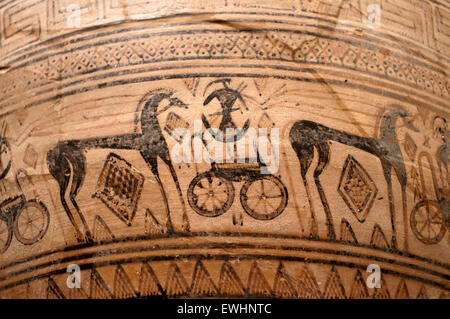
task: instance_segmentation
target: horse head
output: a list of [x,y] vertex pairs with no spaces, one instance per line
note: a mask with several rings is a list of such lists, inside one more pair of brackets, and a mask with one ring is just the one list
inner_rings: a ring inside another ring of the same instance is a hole
[[[403,123],[402,127],[405,127],[415,132],[420,132],[420,131],[414,124],[414,122],[416,118],[416,116],[411,116],[409,112],[402,106],[397,104],[392,104],[389,109],[390,109],[385,116],[390,117],[393,121],[396,119],[401,119]],[[400,127],[399,125],[397,128]]]

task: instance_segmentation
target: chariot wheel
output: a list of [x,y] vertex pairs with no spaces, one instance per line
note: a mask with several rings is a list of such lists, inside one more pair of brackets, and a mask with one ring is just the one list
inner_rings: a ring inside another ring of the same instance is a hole
[[287,189],[280,179],[272,175],[262,175],[259,177],[248,181],[242,186],[240,194],[240,200],[243,207],[247,214],[256,219],[261,220],[269,220],[278,217],[284,210],[287,205],[288,197]]
[[26,202],[22,208],[18,212],[15,219],[14,224],[14,232],[16,237],[22,244],[26,245],[30,245],[35,243],[42,239],[47,231],[49,224],[49,214],[47,209],[45,205],[41,202],[35,200],[31,200]]
[[206,172],[196,176],[191,182],[188,189],[188,202],[192,209],[200,215],[207,217],[215,217],[223,214],[231,208],[234,199],[235,193],[233,184],[223,177],[219,176],[213,172]]
[[0,215],[0,254],[4,253],[8,248],[11,242],[12,236],[12,231],[9,227],[8,222],[4,217]]
[[11,167],[11,153],[10,146],[8,142],[5,138],[0,138],[0,179],[3,179],[8,173]]
[[413,233],[419,240],[425,244],[435,244],[440,242],[445,235],[446,230],[445,219],[438,202],[431,200],[423,200],[416,204],[410,216],[410,222]]

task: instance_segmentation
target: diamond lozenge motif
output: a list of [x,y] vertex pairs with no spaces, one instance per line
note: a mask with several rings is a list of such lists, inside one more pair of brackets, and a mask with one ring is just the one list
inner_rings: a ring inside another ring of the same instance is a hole
[[378,191],[376,186],[373,180],[362,166],[353,156],[349,155],[345,163],[338,188],[339,193],[347,205],[355,216],[360,222],[364,222],[372,206]]

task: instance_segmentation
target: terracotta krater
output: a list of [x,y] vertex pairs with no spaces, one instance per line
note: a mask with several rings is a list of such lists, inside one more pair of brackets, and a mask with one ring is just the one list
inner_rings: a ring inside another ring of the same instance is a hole
[[186,297],[353,298],[448,298],[450,290],[450,230],[449,117],[450,3],[445,0],[295,0],[262,1],[250,0],[171,0],[161,1],[13,0],[0,2],[0,297],[5,298],[102,298]]

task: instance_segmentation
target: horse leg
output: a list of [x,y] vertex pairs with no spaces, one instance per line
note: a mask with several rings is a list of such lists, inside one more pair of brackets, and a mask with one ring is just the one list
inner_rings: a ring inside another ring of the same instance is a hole
[[82,225],[84,229],[84,234],[83,241],[90,242],[94,241],[93,240],[93,237],[89,229],[86,221],[75,199],[76,195],[76,193],[71,193],[70,195],[70,199],[77,213]]
[[[80,153],[75,155],[80,155],[74,157],[74,161],[71,166],[72,176],[72,185],[70,193],[70,199],[77,213],[82,225],[84,229],[84,240],[88,242],[92,242],[93,238],[86,221],[77,203],[75,198],[77,195],[83,182],[85,174],[84,156]],[[71,162],[66,158],[69,164]]]
[[383,165],[384,174],[387,184],[388,192],[388,196],[390,212],[391,223],[392,231],[392,241],[391,248],[394,250],[398,250],[396,235],[395,220],[395,209],[393,195],[392,185],[391,170],[392,166],[389,164],[384,163],[386,164]]
[[292,142],[292,146],[296,153],[300,163],[300,167],[301,175],[306,192],[310,209],[311,216],[310,229],[310,238],[318,239],[318,226],[315,212],[308,181],[306,177],[307,172],[313,160],[314,154],[314,148],[311,146],[305,146],[295,142]]
[[330,150],[328,144],[324,143],[321,143],[316,145],[319,155],[318,164],[314,172],[314,178],[316,185],[317,189],[319,193],[324,210],[326,215],[328,232],[328,239],[332,240],[336,240],[336,236],[333,224],[332,216],[327,199],[319,178],[329,161],[329,156]]
[[173,225],[171,218],[170,209],[169,210],[168,200],[164,187],[160,178],[157,166],[158,166],[157,161],[157,157],[153,154],[151,154],[151,155],[144,151],[140,151],[142,156],[146,162],[150,167],[153,174],[160,188],[161,193],[163,197],[164,202],[166,211],[167,219],[166,225],[168,234],[169,233],[173,233],[174,232]]
[[404,237],[405,235],[404,244],[404,251],[407,252],[409,251],[408,238],[408,229],[409,231],[408,222],[407,204],[406,191],[406,185],[402,185],[401,187],[402,199],[403,218],[404,222]]
[[189,220],[187,215],[185,202],[183,196],[175,170],[169,156],[163,156],[165,157],[161,157],[161,158],[166,164],[169,168],[174,182],[176,186],[179,197],[182,204],[183,214],[183,230],[187,232],[190,232],[190,225]]
[[319,238],[318,225],[314,205],[312,199],[310,187],[306,175],[308,170],[312,162],[314,154],[314,150],[311,146],[310,150],[313,152],[308,153],[309,157],[305,157],[299,158],[301,163],[301,174],[303,182],[307,195],[311,216],[310,233],[310,237],[317,239]]
[[443,191],[445,195],[446,194],[450,191],[450,178],[449,180],[450,175],[449,172],[447,154],[448,152],[446,147],[441,147],[441,148],[438,153],[437,160],[438,166],[443,187]]
[[408,222],[407,201],[406,195],[407,179],[407,175],[406,168],[403,161],[402,156],[396,161],[394,161],[392,165],[394,168],[396,175],[401,187],[402,205],[403,220],[404,228],[404,244],[403,248],[405,252],[408,252],[408,232],[409,228],[408,226],[409,220]]
[[[80,150],[74,147],[70,147],[64,143],[60,143],[55,148],[48,152],[47,159],[48,168],[51,175],[55,178],[59,185],[60,191],[60,199],[63,207],[70,221],[74,228],[76,237],[78,241],[85,241],[90,238],[90,234],[83,216],[76,203],[75,199],[84,177],[84,157]],[[74,206],[77,211],[78,215],[74,215],[69,207],[65,198],[69,185],[72,185],[70,192],[70,198]],[[86,238],[82,233],[79,226],[80,224],[84,226]],[[78,216],[82,223],[79,223]]]
[[312,202],[311,194],[308,181],[305,175],[304,177],[302,173],[302,177],[304,185],[304,186],[306,190],[308,201],[310,208],[311,215],[310,234],[310,238],[317,239],[319,238],[318,229],[318,225],[315,212],[313,203]]
[[[68,165],[65,169],[61,167],[61,175],[60,173],[57,180],[59,185],[60,191],[60,197],[61,203],[70,221],[74,228],[77,240],[81,242],[86,240],[81,231],[79,227],[79,224],[76,219],[67,203],[66,198],[66,193],[70,183],[73,183],[71,166],[67,158],[65,158],[65,162],[63,159],[59,164],[65,163]],[[78,207],[76,204],[74,197],[76,196],[76,193],[73,193],[73,189],[71,189],[70,194],[70,198],[74,206],[77,211],[79,217],[81,217],[82,223],[87,228],[86,224]],[[67,168],[70,170],[70,174],[66,175]]]
[[65,196],[66,189],[60,187],[60,199],[63,207],[70,221],[73,226],[77,240],[80,242],[84,241],[85,239],[81,232],[71,211],[66,201]]

